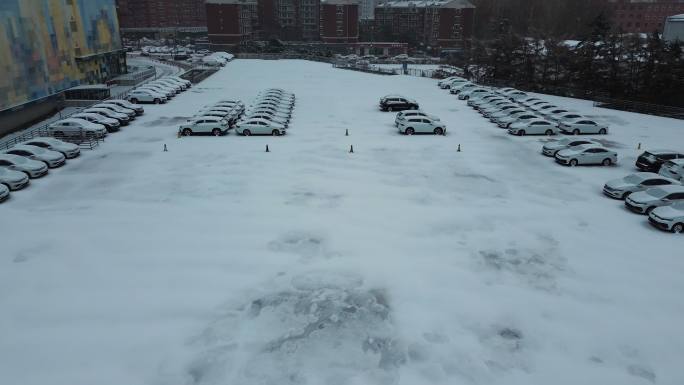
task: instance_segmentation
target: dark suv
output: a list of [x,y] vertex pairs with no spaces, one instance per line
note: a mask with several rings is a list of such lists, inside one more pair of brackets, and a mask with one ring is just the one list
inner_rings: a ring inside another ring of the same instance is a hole
[[639,156],[635,164],[637,168],[644,171],[658,173],[662,165],[669,160],[680,159],[684,159],[684,154],[669,150],[652,150],[650,151],[646,151]]
[[380,101],[379,106],[382,111],[391,111],[415,110],[419,109],[418,103],[413,100],[398,95],[396,96],[389,96],[383,97]]

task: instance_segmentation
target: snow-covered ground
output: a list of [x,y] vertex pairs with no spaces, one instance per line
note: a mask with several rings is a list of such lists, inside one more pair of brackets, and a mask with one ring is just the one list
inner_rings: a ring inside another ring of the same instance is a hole
[[[682,121],[593,108],[590,102],[548,97],[574,109],[612,122],[612,133],[603,139],[620,153],[619,166],[563,168],[539,153],[544,138],[511,137],[436,85],[436,80],[404,76],[382,76],[334,69],[322,62],[237,60],[168,104],[146,106],[146,114],[93,151],[88,151],[0,205],[0,383],[21,385],[352,384],[573,384],[684,384],[684,300],[684,238],[652,229],[644,217],[627,212],[621,203],[601,196],[603,182],[632,172],[639,142],[646,148],[683,146]],[[236,97],[249,101],[265,87],[282,87],[297,93],[297,104],[287,137],[176,137],[177,125],[204,105],[222,98]],[[377,111],[378,97],[398,92],[418,100],[426,111],[438,115],[448,126],[448,136],[401,136],[395,132],[393,114]]]

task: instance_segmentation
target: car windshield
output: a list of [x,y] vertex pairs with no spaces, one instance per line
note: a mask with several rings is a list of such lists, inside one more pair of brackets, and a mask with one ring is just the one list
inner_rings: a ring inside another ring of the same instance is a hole
[[668,193],[667,191],[661,188],[651,188],[646,191],[648,195],[650,195],[656,198],[660,198],[665,197]]

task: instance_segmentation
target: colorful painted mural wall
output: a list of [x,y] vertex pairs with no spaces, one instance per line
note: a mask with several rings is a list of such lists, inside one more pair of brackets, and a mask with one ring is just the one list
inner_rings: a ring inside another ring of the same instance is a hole
[[115,0],[0,0],[0,110],[48,96],[70,87],[106,78],[108,69],[104,62],[103,54],[120,50],[121,46]]

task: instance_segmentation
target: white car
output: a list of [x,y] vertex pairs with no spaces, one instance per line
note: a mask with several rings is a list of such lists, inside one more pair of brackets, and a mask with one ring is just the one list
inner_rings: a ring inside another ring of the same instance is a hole
[[244,136],[257,135],[269,135],[278,136],[286,134],[285,126],[265,119],[257,118],[250,118],[238,122],[236,125],[236,133]]
[[166,95],[152,90],[134,89],[129,92],[127,98],[129,101],[136,104],[142,102],[159,104],[161,103],[165,103],[168,101],[168,97]]
[[277,97],[285,100],[289,100],[293,101],[296,100],[295,95],[291,93],[284,92],[275,90],[270,91],[261,92],[256,96],[260,97],[264,96],[273,97]]
[[591,139],[581,139],[567,138],[563,138],[555,141],[550,141],[543,145],[542,152],[543,155],[551,157],[555,157],[556,153],[559,151],[567,149],[575,146],[589,144],[601,144],[596,141]]
[[266,108],[255,108],[246,112],[245,115],[262,114],[267,114],[271,116],[275,117],[281,120],[285,120],[289,122],[291,117],[287,114],[279,113],[276,111]]
[[585,144],[576,146],[556,152],[555,159],[558,163],[571,166],[584,165],[599,165],[608,166],[617,163],[617,153],[616,153],[596,144]]
[[604,135],[608,133],[608,127],[606,124],[602,124],[590,119],[583,118],[573,121],[564,121],[559,124],[559,128],[563,133],[576,135],[583,134],[599,134]]
[[398,126],[400,121],[405,120],[410,117],[425,117],[431,120],[435,121],[439,121],[440,119],[433,115],[427,114],[426,112],[419,110],[405,110],[407,111],[402,111],[398,113],[395,119],[395,126]]
[[112,132],[119,131],[121,123],[116,119],[110,118],[99,114],[83,112],[84,113],[77,113],[70,116],[72,118],[84,119],[90,122],[104,125],[108,132]]
[[104,117],[110,118],[118,120],[121,126],[128,125],[131,120],[128,115],[110,110],[111,109],[96,107],[86,108],[86,109],[81,112],[86,113],[92,113],[100,115]]
[[165,78],[171,79],[184,84],[189,88],[192,86],[192,82],[191,82],[188,80],[181,78],[177,76],[166,76]]
[[528,112],[521,107],[516,108],[508,109],[494,113],[489,114],[488,117],[490,121],[498,124],[501,119],[502,119],[527,113]]
[[659,170],[659,174],[684,183],[684,159],[672,159],[663,163]]
[[572,121],[583,118],[583,116],[577,113],[572,112],[569,112],[560,114],[556,115],[553,115],[547,116],[548,119],[554,121],[558,123],[566,121]]
[[0,203],[1,203],[7,200],[10,196],[10,189],[3,184],[0,184]]
[[48,166],[43,162],[30,159],[22,156],[7,154],[0,154],[0,166],[10,170],[23,172],[31,178],[38,178],[43,176],[48,173]]
[[477,99],[472,103],[472,107],[477,110],[491,106],[499,102],[509,102],[508,100],[498,95],[494,96],[488,95]]
[[569,113],[569,111],[565,109],[561,108],[557,108],[555,109],[547,110],[542,112],[543,115],[549,120],[552,116],[556,116]]
[[169,99],[173,98],[176,94],[173,90],[156,85],[148,85],[146,84],[135,89],[138,90],[145,90],[154,92],[160,94],[164,95]]
[[23,172],[11,169],[6,166],[0,166],[0,185],[4,185],[12,191],[19,190],[25,187],[29,184],[29,179],[28,175]]
[[184,83],[172,78],[165,77],[160,79],[167,83],[172,84],[174,84],[180,86],[182,90],[187,90],[190,86],[190,82]]
[[626,207],[632,211],[641,214],[649,214],[658,207],[667,206],[677,203],[684,202],[684,186],[680,185],[667,185],[658,187],[651,188],[644,191],[632,193],[625,200]]
[[452,94],[458,94],[463,91],[468,90],[468,89],[478,87],[478,85],[471,82],[468,82],[457,85],[451,87],[450,92]]
[[253,102],[253,105],[270,105],[284,110],[291,111],[293,108],[291,103],[272,99],[265,98],[263,99],[258,99]]
[[63,154],[67,159],[77,158],[81,153],[78,145],[62,141],[54,138],[46,137],[37,137],[24,142],[24,144],[35,146],[59,152]]
[[259,95],[254,101],[254,102],[265,101],[271,101],[290,106],[294,105],[294,101],[295,100],[273,95]]
[[248,120],[257,118],[267,120],[274,123],[279,124],[287,128],[288,126],[289,121],[288,120],[278,116],[272,115],[270,115],[266,113],[252,113],[254,114],[250,114],[243,117],[243,120]]
[[157,80],[149,83],[152,84],[156,84],[174,89],[177,93],[183,92],[185,90],[184,85],[179,84],[174,82],[170,80],[159,79]]
[[649,215],[649,222],[657,228],[674,233],[684,233],[684,202],[679,202],[672,205],[659,207],[651,211]]
[[66,157],[61,153],[47,149],[41,147],[23,144],[19,144],[3,152],[6,154],[16,155],[26,157],[32,160],[44,162],[49,168],[55,168],[60,167],[65,164]]
[[519,103],[525,106],[537,102],[542,102],[542,100],[536,97],[529,97],[522,100],[518,100]]
[[518,91],[517,90],[517,89],[509,87],[506,87],[497,89],[494,91],[498,93],[498,94],[505,95],[510,92]]
[[485,88],[473,88],[468,90],[464,90],[459,93],[458,98],[460,100],[468,100],[471,96],[475,96],[478,94],[490,93],[490,90]]
[[649,172],[641,172],[637,173],[631,174],[623,178],[610,180],[604,185],[603,192],[606,195],[612,198],[619,199],[624,199],[631,194],[637,192],[644,191],[650,188],[667,185],[680,185],[677,181],[661,176],[661,175]]
[[412,135],[416,133],[426,133],[438,135],[442,135],[446,134],[446,126],[440,121],[431,119],[424,116],[413,116],[403,120],[400,120],[397,126],[400,133],[407,135]]
[[511,105],[516,106],[508,100],[504,99],[505,100],[499,100],[491,102],[481,106],[478,110],[481,114],[489,113],[497,111],[500,107],[508,105]]
[[452,76],[440,80],[439,82],[438,80],[438,85],[441,89],[445,89],[450,88],[450,85],[455,81],[461,81],[459,80],[467,81],[464,78],[456,76]]
[[528,98],[528,94],[522,91],[515,90],[517,91],[514,91],[506,93],[506,96],[510,99],[515,101],[524,99]]
[[104,102],[93,105],[92,108],[103,108],[111,110],[111,111],[127,115],[128,116],[130,120],[134,120],[136,116],[137,115],[135,111],[130,109],[121,107],[116,104],[108,102]]
[[258,103],[258,104],[251,106],[250,105],[250,110],[266,109],[269,110],[273,111],[275,113],[281,114],[285,115],[289,117],[291,116],[291,109],[287,108],[284,108],[267,103]]
[[550,104],[545,104],[547,105],[539,105],[532,108],[534,110],[541,114],[543,114],[549,111],[560,108],[558,106]]
[[107,131],[104,125],[89,122],[83,119],[67,118],[49,125],[47,131],[50,136],[64,137],[73,136],[90,136],[98,138],[103,138],[107,135]]
[[533,119],[541,119],[540,117],[532,113],[528,112],[518,113],[512,114],[506,117],[499,119],[497,125],[501,128],[508,128],[514,123],[527,121]]
[[520,108],[519,105],[515,104],[507,103],[509,104],[505,104],[497,105],[495,108],[483,110],[481,108],[480,112],[483,116],[488,118],[492,115],[510,110],[516,110]]
[[490,92],[483,93],[479,93],[472,95],[471,96],[468,100],[467,105],[471,107],[475,107],[477,105],[483,100],[490,100],[492,96],[493,97],[496,97],[500,95],[494,93],[490,91]]
[[180,133],[185,136],[188,136],[200,133],[209,134],[216,136],[219,136],[227,133],[230,128],[229,121],[223,118],[218,117],[204,116],[187,122],[181,125],[179,129]]
[[536,107],[540,107],[546,105],[547,105],[551,104],[545,101],[539,100],[540,101],[536,101],[528,103],[524,103],[525,106],[530,109],[534,109]]
[[132,103],[126,100],[120,99],[111,99],[107,101],[107,102],[118,105],[121,107],[129,109],[135,111],[137,115],[142,115],[144,112],[144,108],[141,106],[137,104]]
[[508,128],[508,134],[521,136],[530,135],[546,135],[548,136],[558,134],[558,128],[553,123],[543,119],[530,119],[528,120],[515,122]]

